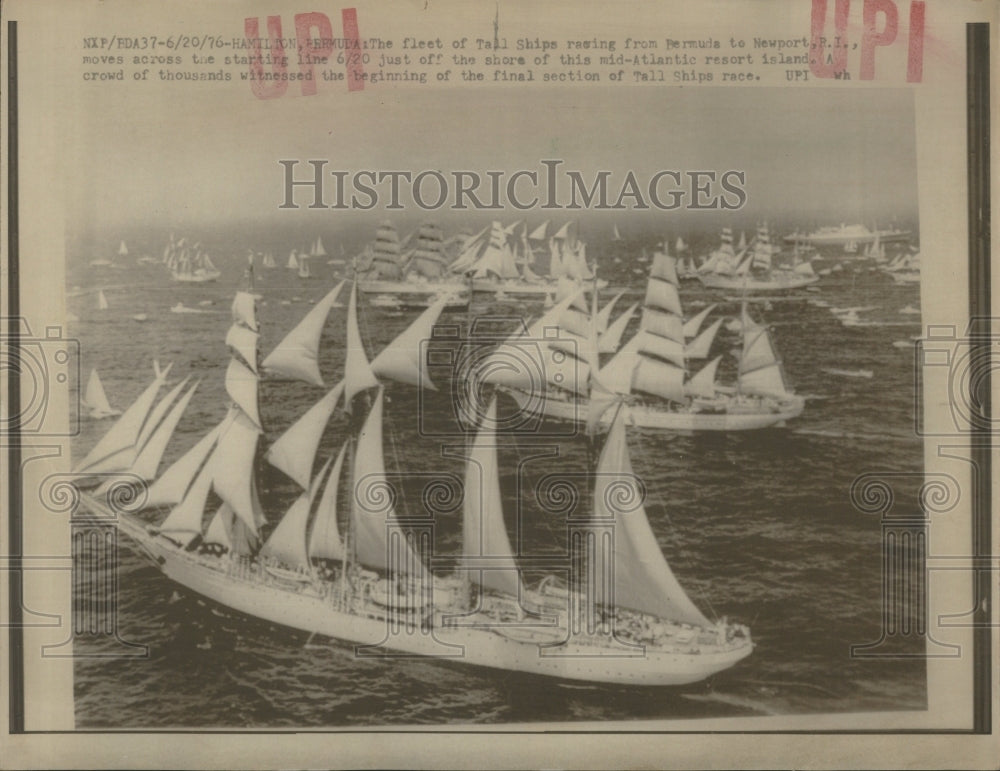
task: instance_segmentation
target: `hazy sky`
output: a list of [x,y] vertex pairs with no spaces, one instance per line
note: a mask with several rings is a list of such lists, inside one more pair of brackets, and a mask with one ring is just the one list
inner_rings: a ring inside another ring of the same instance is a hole
[[[279,211],[283,176],[277,159],[329,159],[331,169],[424,170],[540,169],[540,159],[558,158],[586,174],[603,168],[622,176],[632,169],[641,180],[661,169],[745,170],[748,201],[743,217],[777,219],[797,216],[831,223],[917,213],[913,95],[905,89],[592,87],[563,87],[452,89],[374,87],[352,94],[256,100],[210,88],[177,90],[185,99],[119,98],[111,88],[84,94],[86,107],[73,154],[86,184],[74,185],[69,203],[71,228],[86,223],[95,229],[133,224],[200,223],[273,218],[285,222],[299,214]],[[334,219],[378,216],[376,212],[308,212],[308,216]],[[443,211],[438,219],[454,219]]]

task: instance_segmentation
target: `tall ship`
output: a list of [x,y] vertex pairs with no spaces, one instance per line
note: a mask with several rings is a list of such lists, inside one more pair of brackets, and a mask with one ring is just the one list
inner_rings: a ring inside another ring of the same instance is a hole
[[[224,418],[161,474],[158,462],[197,386],[184,379],[157,403],[169,368],[164,369],[79,465],[81,503],[95,515],[113,520],[151,564],[180,586],[246,615],[354,644],[355,655],[383,656],[392,651],[569,680],[638,685],[677,685],[696,682],[735,665],[753,652],[750,631],[741,624],[710,620],[687,595],[664,556],[643,506],[642,486],[631,467],[624,406],[616,407],[593,476],[590,515],[567,523],[573,567],[566,582],[550,575],[530,587],[504,522],[494,400],[482,411],[471,445],[467,447],[461,518],[462,545],[460,554],[435,554],[432,523],[396,514],[405,501],[389,483],[383,450],[384,381],[426,385],[414,343],[427,337],[443,306],[430,308],[373,359],[369,359],[358,327],[356,287],[352,287],[344,334],[345,360],[341,379],[257,457],[263,434],[256,351],[259,332],[254,295],[241,291],[233,302],[233,322],[226,338],[230,356],[225,378],[229,402]],[[284,474],[298,487],[290,506],[264,511],[257,482],[275,471]],[[329,458],[318,458],[321,435],[332,418],[343,443]],[[148,480],[132,499],[119,493],[138,480]],[[299,371],[315,373],[316,361],[304,355],[298,363]],[[294,345],[283,345],[288,362],[294,361]]]
[[[356,269],[359,291],[376,304],[391,305],[397,307],[427,307],[443,299],[447,308],[467,307],[472,295],[467,282],[449,273],[442,232],[436,224],[424,223],[407,239],[401,243],[395,228],[390,221],[384,221],[377,229],[375,239],[360,257]],[[403,245],[414,242],[413,248],[403,252]]]
[[758,227],[757,233],[751,244],[745,245],[736,253],[730,248],[728,252],[722,250],[703,264],[697,272],[697,277],[705,287],[749,292],[789,290],[804,287],[817,282],[819,277],[808,260],[802,259],[796,247],[790,264],[777,264],[777,256],[782,250],[771,242],[769,228],[765,223]]
[[[580,283],[594,280],[593,268],[586,262],[586,243],[576,238],[574,222],[568,222],[548,238],[549,258],[548,270],[539,271],[534,242],[545,242],[547,221],[529,232],[526,223],[521,222],[505,227],[499,221],[495,221],[468,240],[462,252],[450,267],[451,272],[470,277],[474,292],[489,293],[499,297],[527,298],[554,297],[559,291],[559,282],[566,279]],[[607,286],[606,280],[598,279],[599,289]]]
[[[658,251],[654,256],[637,333],[604,363],[600,357],[612,346],[603,346],[596,306],[589,311],[578,295],[564,300],[528,329],[512,336],[484,366],[485,380],[513,397],[522,410],[533,411],[555,419],[595,425],[612,421],[610,406],[621,401],[629,422],[643,428],[688,431],[731,431],[761,429],[781,425],[801,414],[805,399],[795,394],[789,387],[768,330],[751,319],[744,305],[735,382],[727,385],[716,381],[722,355],[717,355],[692,374],[691,362],[707,359],[723,319],[700,329],[715,305],[684,321],[674,258]],[[523,366],[500,366],[504,360],[524,362]]]
[[171,274],[172,280],[184,283],[203,283],[215,281],[222,275],[198,241],[189,245],[184,237],[175,242],[172,237],[164,251],[163,262]]

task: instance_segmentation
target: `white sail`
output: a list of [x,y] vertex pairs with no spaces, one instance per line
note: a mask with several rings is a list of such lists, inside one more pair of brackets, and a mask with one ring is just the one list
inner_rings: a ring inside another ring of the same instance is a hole
[[327,253],[322,242],[321,237],[317,237],[315,244],[311,253],[311,256],[316,257],[323,257],[327,256]]
[[256,332],[241,324],[233,324],[230,328],[224,342],[238,354],[242,360],[254,373],[258,373],[257,360],[257,348],[259,336]]
[[311,278],[312,276],[311,271],[307,257],[308,255],[302,254],[299,264],[298,275],[301,278]]
[[308,312],[305,317],[292,329],[264,361],[263,366],[267,372],[321,386],[325,384],[320,373],[318,361],[320,340],[330,310],[333,306],[345,281],[342,281]]
[[598,349],[599,353],[613,353],[618,350],[623,335],[628,324],[638,307],[638,303],[633,303],[631,306],[609,325],[605,331],[599,336],[598,343]]
[[634,337],[598,372],[598,380],[606,389],[615,394],[627,395],[631,392],[634,373],[641,357],[637,350]]
[[560,242],[553,237],[549,239],[550,256],[549,271],[550,278],[555,279],[561,279],[567,276],[567,269],[562,256]]
[[679,367],[683,367],[685,360],[685,352],[683,343],[651,332],[645,329],[640,329],[636,336],[639,352],[645,355],[654,356],[672,363]]
[[395,560],[390,558],[390,534],[401,539],[404,535],[399,526],[395,513],[384,464],[382,430],[383,390],[380,386],[373,406],[359,435],[354,466],[351,520],[353,537],[352,541],[358,561],[366,566],[388,570],[392,568],[416,576],[423,576],[425,569],[420,559],[405,542],[400,549],[392,549]]
[[145,506],[148,507],[178,504],[184,498],[194,479],[216,445],[219,436],[234,418],[234,413],[230,412],[224,420],[186,452],[183,456],[172,464],[148,489]]
[[595,476],[593,520],[597,526],[613,523],[614,550],[612,595],[609,604],[648,613],[658,617],[708,628],[713,626],[688,597],[672,572],[658,544],[642,504],[642,493],[633,472],[628,451],[622,409],[613,422],[599,460]]
[[275,528],[261,549],[262,554],[279,560],[290,566],[308,568],[310,564],[307,548],[307,527],[312,504],[319,486],[331,463],[331,458],[324,466],[310,487],[297,498]]
[[258,531],[258,507],[254,505],[254,487],[253,470],[260,430],[243,411],[236,411],[235,416],[219,437],[215,450],[207,465],[212,467],[215,490],[222,500],[228,503],[235,513],[254,534]]
[[683,313],[676,284],[663,280],[658,280],[656,276],[651,276],[647,289],[644,305],[648,308],[653,308],[679,316]]
[[683,385],[684,381],[685,370],[681,367],[665,363],[652,358],[640,357],[639,362],[633,373],[633,389],[655,395],[670,401],[683,402],[685,398]]
[[197,536],[201,534],[203,518],[208,496],[212,486],[212,464],[208,463],[202,468],[197,477],[182,499],[171,511],[160,527],[160,531],[168,535],[174,540],[186,546]]
[[569,221],[562,226],[553,237],[556,239],[567,240],[571,239],[571,232],[575,232],[575,221]]
[[225,378],[226,391],[233,401],[254,424],[259,430],[261,423],[258,408],[258,378],[247,366],[235,358],[231,358],[229,362]]
[[[130,472],[146,480],[154,480],[166,448],[179,422],[199,385],[195,383],[174,406],[170,412],[162,421],[158,423],[155,430],[146,442],[142,443],[139,452],[131,466]],[[185,385],[188,381],[187,377],[180,385]],[[163,402],[168,401],[166,396]]]
[[623,239],[617,225],[613,225],[613,239],[611,240],[618,241],[622,241]]
[[344,444],[341,449],[326,480],[324,490],[317,508],[312,530],[309,537],[307,550],[309,557],[344,561],[345,551],[337,522],[337,510],[339,485],[347,444]]
[[297,254],[298,254],[296,249],[293,249],[289,256],[286,266],[287,269],[292,270],[298,270],[299,266],[299,260]]
[[464,564],[474,582],[489,589],[516,597],[520,596],[521,583],[518,569],[504,523],[495,433],[493,427],[496,421],[496,397],[493,397],[475,438],[466,468],[463,504],[463,552]]
[[354,396],[361,391],[377,386],[378,381],[370,366],[364,347],[358,324],[357,311],[357,283],[352,288],[348,309],[345,360],[344,368],[345,406],[349,410],[353,401]]
[[125,470],[130,465],[134,457],[134,447],[159,391],[171,367],[169,365],[165,370],[158,372],[154,380],[127,409],[78,466],[74,470],[78,473]]
[[548,227],[550,220],[545,220],[528,234],[528,239],[532,240],[541,241],[545,240]]
[[683,333],[685,338],[688,339],[696,337],[705,319],[717,306],[716,304],[711,304],[683,324]]
[[675,243],[675,251],[678,253],[687,249],[687,246],[683,239],[679,235]]
[[488,245],[474,265],[469,268],[475,277],[482,278],[492,276],[502,279],[518,278],[519,274],[513,254],[508,246],[502,225],[494,220],[490,234]]
[[84,398],[83,403],[90,411],[91,417],[99,418],[120,415],[121,411],[113,409],[109,403],[96,368],[91,370]]
[[376,376],[432,390],[437,390],[428,374],[422,358],[425,342],[431,339],[434,326],[449,301],[449,297],[443,297],[429,307],[382,351],[371,362],[371,370]]
[[686,346],[684,356],[689,359],[703,359],[708,357],[712,343],[716,335],[724,320],[720,318],[707,328],[696,338]]
[[213,517],[204,535],[204,539],[205,543],[213,543],[221,545],[228,549],[232,549],[232,543],[231,532],[234,515],[231,508],[223,502]]
[[622,291],[617,294],[605,305],[598,312],[595,316],[595,326],[599,334],[605,332],[609,324],[610,317],[617,302],[626,293]]
[[[590,370],[587,364],[572,356],[567,356],[552,347],[557,338],[553,338],[552,330],[560,331],[560,336],[567,336],[564,331],[559,330],[559,320],[583,293],[578,290],[572,295],[565,298],[525,330],[514,333],[485,360],[477,371],[477,376],[484,382],[518,388],[534,392],[543,391],[546,383],[582,394],[586,393]],[[535,344],[523,345],[517,341],[522,338],[533,342],[543,338],[549,340],[548,347]]]
[[258,331],[258,325],[256,319],[256,300],[255,296],[247,292],[236,292],[232,306],[232,314],[233,322],[241,324],[251,330]]
[[687,395],[705,398],[714,398],[716,395],[716,390],[715,379],[718,366],[722,356],[718,356],[707,364],[704,368],[694,375],[684,386],[684,390]]
[[159,426],[164,417],[170,409],[174,402],[190,380],[190,375],[175,385],[155,406],[148,414],[134,444],[136,451],[141,451],[153,433]]
[[118,251],[119,256],[127,256],[129,252],[124,240],[120,240],[120,245]]
[[486,242],[486,236],[490,229],[490,226],[486,226],[475,235],[467,239],[460,254],[449,267],[450,271],[456,273],[464,273],[471,270]]
[[97,301],[97,310],[106,310],[109,308],[109,304],[105,295],[102,290],[98,290]]
[[315,457],[322,435],[344,391],[345,384],[342,380],[293,424],[270,446],[265,457],[269,463],[282,471],[298,483],[301,488],[308,489]]

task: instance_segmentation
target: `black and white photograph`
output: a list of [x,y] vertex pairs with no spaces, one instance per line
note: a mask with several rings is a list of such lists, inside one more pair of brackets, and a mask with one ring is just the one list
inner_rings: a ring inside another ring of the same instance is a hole
[[[32,243],[60,244],[50,279],[22,278],[24,288],[48,286],[61,316],[50,325],[26,314],[18,335],[42,376],[19,374],[17,419],[61,451],[22,450],[23,500],[38,512],[9,531],[28,545],[36,528],[58,529],[67,554],[58,574],[64,617],[32,664],[60,667],[68,729],[78,732],[331,732],[346,739],[354,731],[829,731],[959,728],[972,706],[935,718],[950,700],[972,701],[973,635],[987,673],[994,642],[967,563],[984,548],[973,486],[990,483],[970,471],[954,437],[989,434],[988,379],[962,281],[973,253],[966,221],[966,167],[926,171],[950,131],[919,92],[923,76],[964,106],[967,73],[949,62],[938,3],[878,3],[822,3],[795,5],[796,31],[732,1],[733,20],[685,11],[674,28],[648,2],[604,27],[596,5],[550,7],[533,27],[524,5],[381,9],[216,4],[173,26],[166,8],[129,20],[100,10],[67,35],[78,48],[59,72],[78,79],[59,116],[72,135],[16,124],[23,156],[61,145],[43,166],[58,178],[53,225],[34,207],[42,187],[20,163],[19,276],[30,271]],[[23,70],[13,97],[28,116],[41,74]],[[21,51],[36,43],[30,20],[6,26]],[[47,605],[23,601],[17,617],[44,628]],[[686,756],[688,764],[733,765],[737,757]],[[641,762],[624,753],[591,761],[620,768]],[[370,762],[408,766],[408,762],[382,747]],[[964,670],[968,690],[941,697]]]

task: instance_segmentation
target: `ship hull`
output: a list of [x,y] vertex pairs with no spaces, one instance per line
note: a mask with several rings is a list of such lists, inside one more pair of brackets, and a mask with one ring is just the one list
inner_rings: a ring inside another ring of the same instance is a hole
[[[577,642],[560,645],[566,638],[565,628],[552,623],[484,627],[482,620],[468,619],[466,627],[444,621],[448,614],[434,609],[430,625],[411,614],[393,618],[387,609],[381,614],[369,604],[359,612],[345,612],[336,608],[337,584],[327,584],[327,591],[318,590],[316,584],[283,581],[224,556],[212,557],[185,551],[167,539],[151,532],[146,525],[129,514],[118,514],[116,524],[168,578],[194,592],[235,611],[301,631],[318,634],[355,644],[355,654],[360,657],[428,657],[479,666],[570,680],[628,685],[673,686],[698,682],[735,665],[753,651],[749,639],[695,653],[687,652],[694,644],[679,645],[680,651],[659,651],[641,647]],[[85,493],[80,498],[87,507],[104,518],[112,512]],[[247,572],[257,577],[248,581]],[[461,613],[452,617],[461,622]]]
[[[644,405],[624,404],[623,409],[630,424],[643,428],[682,431],[737,431],[756,430],[783,425],[786,421],[799,417],[804,407],[804,399],[796,397],[778,406],[776,411],[740,412],[702,412],[668,411]],[[585,424],[588,418],[589,400],[585,398],[565,399],[541,397],[514,388],[500,387],[502,391],[512,396],[522,410],[532,410],[554,419]],[[610,426],[616,411],[609,408],[601,417],[602,424]]]
[[888,231],[853,233],[836,231],[828,233],[816,233],[808,235],[791,235],[783,237],[786,243],[794,243],[807,244],[815,246],[841,246],[851,243],[862,245],[872,243],[878,238],[880,242],[885,243],[908,241],[911,235],[911,231]]
[[[495,294],[501,293],[508,296],[535,298],[550,295],[555,297],[559,288],[556,281],[548,282],[531,283],[514,280],[507,281],[494,279],[473,279],[473,292]],[[608,286],[607,280],[598,279],[597,288],[602,289]],[[588,281],[582,288],[593,285],[593,281]]]
[[792,276],[784,277],[778,280],[764,280],[714,274],[702,274],[697,277],[704,286],[710,288],[743,291],[776,291],[796,289],[810,285],[819,281],[819,276]]
[[176,273],[172,274],[172,280],[183,283],[204,283],[216,281],[222,274],[218,271],[200,271],[189,274],[184,274]]
[[458,283],[445,283],[373,280],[365,281],[358,282],[358,290],[364,295],[370,297],[380,296],[393,298],[400,307],[428,307],[433,304],[440,298],[448,297],[445,308],[464,308],[469,304],[470,292],[467,285]]

